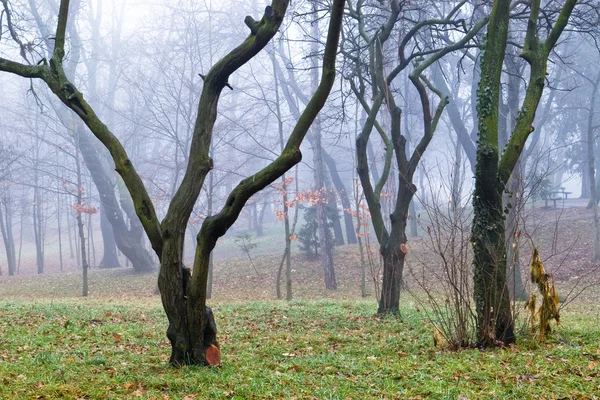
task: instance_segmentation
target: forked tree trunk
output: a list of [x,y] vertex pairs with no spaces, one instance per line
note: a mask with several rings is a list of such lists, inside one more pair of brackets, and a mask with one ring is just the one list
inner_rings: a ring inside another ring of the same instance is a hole
[[204,287],[195,292],[191,290],[193,286],[189,284],[189,276],[184,280],[184,273],[190,273],[183,269],[182,262],[185,228],[170,232],[170,238],[164,241],[161,264],[158,282],[162,303],[168,319],[167,337],[171,344],[171,352],[170,363],[174,365],[195,364],[213,364],[215,355],[220,354],[218,348],[216,325],[212,311],[206,307],[206,283],[208,278],[210,251],[204,252],[204,246],[197,246],[194,268],[195,271],[200,270],[202,276],[198,277],[199,281],[204,283]]
[[477,316],[477,333],[479,344],[486,346],[501,343],[505,345],[515,342],[514,325],[506,280],[505,224],[502,200],[502,194],[521,155],[527,139],[534,130],[532,125],[543,91],[547,73],[547,60],[567,24],[577,0],[566,0],[561,8],[560,15],[543,42],[539,36],[538,21],[540,13],[540,0],[532,0],[524,43],[520,56],[530,65],[527,90],[513,130],[500,158],[498,132],[501,77],[508,35],[508,26],[510,15],[510,0],[495,0],[489,21],[485,50],[481,59],[481,76],[477,93],[477,104],[479,145],[477,149],[477,164],[475,174],[475,189],[473,202],[474,214],[472,237],[474,252],[474,292]]
[[63,67],[65,35],[69,12],[69,0],[61,0],[52,57],[47,64],[33,66],[16,63],[0,58],[0,69],[25,77],[42,79],[59,99],[80,117],[109,150],[115,163],[115,168],[122,177],[134,200],[136,212],[160,261],[161,266],[158,283],[164,308],[169,320],[167,335],[172,345],[171,362],[176,365],[187,364],[219,364],[219,352],[216,340],[216,331],[212,313],[206,307],[206,288],[211,253],[218,238],[223,236],[236,220],[250,197],[274,182],[303,159],[300,147],[308,130],[323,107],[335,80],[335,65],[345,1],[334,0],[330,14],[330,24],[323,58],[322,79],[315,93],[294,127],[283,152],[273,162],[250,177],[241,181],[231,193],[220,212],[205,219],[197,239],[193,276],[182,268],[185,229],[207,174],[213,168],[209,152],[220,94],[232,74],[264,48],[278,31],[289,4],[288,0],[275,0],[267,7],[261,20],[256,22],[250,15],[244,21],[252,33],[246,40],[214,65],[205,77],[190,149],[188,168],[163,220],[159,222],[153,203],[140,176],[136,171],[122,145],[89,105],[82,94],[67,78]]

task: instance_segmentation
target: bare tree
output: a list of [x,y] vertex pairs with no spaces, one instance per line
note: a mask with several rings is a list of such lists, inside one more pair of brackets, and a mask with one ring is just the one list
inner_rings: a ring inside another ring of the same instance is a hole
[[70,0],[61,0],[53,52],[49,61],[43,60],[33,65],[22,64],[0,57],[0,70],[30,78],[42,79],[57,97],[79,117],[110,152],[116,168],[132,196],[136,211],[161,264],[158,282],[163,305],[169,321],[167,334],[172,346],[170,362],[176,365],[189,363],[216,364],[220,362],[215,321],[211,310],[206,307],[206,288],[210,255],[219,237],[223,236],[236,220],[248,199],[254,194],[273,182],[301,160],[300,144],[327,98],[335,79],[335,61],[344,4],[344,0],[336,0],[330,13],[331,18],[323,65],[322,79],[313,97],[294,128],[281,155],[265,168],[248,178],[241,181],[231,193],[221,211],[205,219],[199,232],[192,276],[189,282],[182,267],[184,242],[186,226],[205,179],[212,167],[212,161],[209,156],[212,133],[217,114],[217,106],[221,91],[228,85],[229,77],[267,45],[278,30],[288,6],[288,0],[275,0],[267,7],[260,22],[249,16],[244,20],[251,33],[246,40],[216,63],[205,76],[185,175],[170,204],[165,219],[159,221],[152,201],[142,180],[121,143],[101,120],[66,74],[63,66]]

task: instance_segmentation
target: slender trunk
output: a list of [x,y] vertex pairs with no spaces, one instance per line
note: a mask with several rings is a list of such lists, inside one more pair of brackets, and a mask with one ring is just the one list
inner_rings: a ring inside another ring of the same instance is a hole
[[337,196],[331,188],[329,182],[326,181],[327,201],[328,206],[335,210],[337,214],[337,218],[335,218],[331,221],[334,235],[333,236],[335,246],[343,246],[345,242],[344,239],[340,220],[339,215],[339,211],[337,205]]
[[81,268],[81,244],[80,240],[78,240],[79,236],[78,227],[78,222],[76,216],[75,219],[73,227],[74,232],[73,233],[73,238],[75,246],[74,245],[75,249],[77,268]]
[[364,233],[365,238],[369,233],[368,222],[366,224],[368,226],[363,229],[363,219],[361,218],[362,212],[361,207],[360,209],[361,200],[358,187],[356,188],[355,203],[356,225],[356,235],[359,247],[361,266],[361,297],[367,297],[368,295],[366,285],[366,263],[363,243],[362,239],[363,235],[362,231],[366,232]]
[[599,72],[592,86],[592,93],[588,115],[586,141],[588,155],[587,160],[589,183],[589,188],[590,200],[587,208],[592,208],[594,237],[593,238],[593,244],[594,251],[592,259],[595,262],[600,261],[600,224],[598,208],[598,194],[596,184],[596,161],[594,151],[595,145],[594,128],[593,126],[595,113],[596,93],[600,84],[600,74]]
[[329,171],[332,182],[339,196],[343,210],[346,239],[348,244],[357,244],[357,239],[353,224],[352,215],[344,210],[350,210],[352,208],[347,190],[340,176],[334,158],[324,149],[322,149],[322,153],[323,159]]
[[417,213],[416,211],[415,200],[413,199],[410,204],[409,208],[410,226],[410,236],[414,238],[418,237],[419,236],[418,231],[417,219],[418,219]]
[[[522,280],[518,234],[519,226],[519,215],[522,210],[522,202],[523,194],[522,185],[523,181],[521,160],[519,160],[516,164],[506,187],[503,199],[503,209],[508,209],[505,238],[506,242],[507,270],[507,284],[511,300],[527,300],[527,294]],[[508,72],[506,115],[501,118],[506,124],[505,129],[499,136],[500,148],[505,148],[510,134],[515,128],[518,116],[520,100],[521,69],[521,60],[518,56],[518,48],[511,46],[512,57],[507,59],[506,66]]]
[[[581,192],[580,199],[589,199],[591,192],[591,188],[589,172],[590,172],[590,167],[588,159],[584,159],[582,163],[582,171]],[[587,142],[587,137],[582,137],[582,141]],[[582,131],[582,136],[584,136],[584,131]]]
[[[337,289],[337,284],[333,260],[333,243],[330,229],[328,224],[326,212],[326,200],[323,162],[321,136],[322,132],[320,122],[318,119],[314,122],[313,137],[313,159],[314,169],[315,189],[319,196],[319,200],[316,205],[317,211],[317,220],[321,253],[321,263],[324,275],[325,287],[329,290],[333,290]],[[311,81],[312,91],[315,92],[319,81],[318,70],[318,61],[315,56],[311,60],[313,68],[311,72]],[[313,15],[312,28],[314,37],[320,37],[318,22],[317,4],[313,2]],[[311,47],[312,54],[317,54],[318,48],[317,42],[314,42]]]
[[17,270],[15,252],[14,240],[12,230],[12,226],[11,211],[6,198],[0,205],[0,228],[5,247],[8,267],[8,275],[11,276],[15,275]]
[[[215,170],[210,170],[208,177],[208,187],[207,196],[208,216],[211,216],[213,214],[214,200],[214,188]],[[213,272],[214,264],[212,251],[209,258],[209,268],[208,272],[206,298],[210,299],[212,298],[213,282]],[[214,161],[215,157],[214,150],[214,145],[211,141],[210,150],[210,156]],[[197,237],[197,233],[193,236]]]
[[92,220],[92,214],[88,214],[88,257],[92,267],[98,265],[96,264],[95,249],[94,232]]
[[[71,217],[69,212],[66,213],[67,219],[67,229],[69,245],[69,255],[72,260],[75,256],[75,253],[73,247],[73,241],[71,229]],[[65,203],[64,205],[66,210],[70,209],[68,202],[68,198],[66,196],[65,198]]]
[[81,256],[82,264],[82,296],[87,298],[88,294],[88,265],[86,256],[85,241],[83,220],[81,215],[82,214],[78,213],[77,218],[76,216],[80,243]]
[[36,183],[34,190],[33,215],[33,220],[35,240],[36,251],[36,255],[37,273],[41,275],[44,271],[44,254],[42,238],[42,218],[41,203],[42,205],[41,196],[40,190]]
[[83,221],[81,208],[83,207],[82,182],[82,177],[80,160],[79,143],[76,144],[76,161],[77,183],[77,198],[76,196],[77,203],[80,209],[75,212],[77,212],[76,217],[80,244],[79,247],[81,252],[82,274],[82,297],[88,297],[88,264],[86,254],[86,246]]
[[60,271],[62,272],[64,269],[63,253],[62,232],[62,206],[61,202],[60,189],[57,183],[57,204],[56,208],[57,220],[58,246],[59,244],[59,255]]
[[17,274],[19,273],[20,269],[22,253],[23,237],[23,225],[25,217],[25,207],[22,207],[21,210],[20,222],[19,243],[18,263],[17,264]]
[[526,300],[528,296],[523,281],[520,260],[519,235],[519,214],[522,210],[522,173],[521,162],[518,162],[507,186],[508,192],[504,199],[504,207],[509,210],[506,223],[506,239],[507,271],[507,281],[509,293],[512,300]]

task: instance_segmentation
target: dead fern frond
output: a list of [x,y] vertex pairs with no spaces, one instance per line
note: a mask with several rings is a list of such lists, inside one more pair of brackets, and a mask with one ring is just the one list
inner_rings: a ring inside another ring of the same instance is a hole
[[[538,338],[539,342],[544,342],[547,336],[551,331],[550,320],[555,319],[557,326],[560,324],[559,303],[559,299],[555,289],[555,283],[551,276],[545,272],[538,250],[534,247],[530,270],[532,283],[537,284],[542,300],[540,307],[536,311],[537,297],[534,293],[525,304],[525,308],[530,312],[532,333],[538,332]],[[535,325],[539,319],[539,324]]]

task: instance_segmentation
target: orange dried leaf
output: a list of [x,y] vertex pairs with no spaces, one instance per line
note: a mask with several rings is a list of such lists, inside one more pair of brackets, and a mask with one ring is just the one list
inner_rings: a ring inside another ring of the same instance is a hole
[[220,358],[221,360],[220,352],[219,348],[213,344],[206,349],[206,360],[209,366],[216,366],[220,365]]

